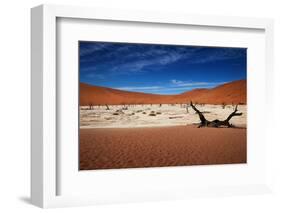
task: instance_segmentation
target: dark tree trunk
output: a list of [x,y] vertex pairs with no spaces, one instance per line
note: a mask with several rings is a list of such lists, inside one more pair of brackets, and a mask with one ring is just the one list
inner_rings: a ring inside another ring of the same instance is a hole
[[205,117],[202,112],[197,109],[193,104],[191,100],[190,106],[191,106],[196,112],[199,116],[201,122],[198,127],[198,128],[205,127],[221,127],[219,126],[234,127],[229,122],[232,117],[236,116],[240,116],[243,114],[241,113],[237,113],[238,109],[237,110],[238,105],[236,105],[235,109],[225,120],[221,121],[217,119],[212,121],[208,121]]

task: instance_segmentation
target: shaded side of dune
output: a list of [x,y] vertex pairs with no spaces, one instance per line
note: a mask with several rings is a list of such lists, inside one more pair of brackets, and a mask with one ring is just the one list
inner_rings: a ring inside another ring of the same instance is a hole
[[129,168],[154,167],[176,166],[199,165],[221,164],[242,163],[246,163],[246,129],[222,128],[203,128],[199,129],[194,126],[179,126],[175,127],[134,128],[80,129],[80,146],[79,150],[80,158],[80,170],[106,169]]

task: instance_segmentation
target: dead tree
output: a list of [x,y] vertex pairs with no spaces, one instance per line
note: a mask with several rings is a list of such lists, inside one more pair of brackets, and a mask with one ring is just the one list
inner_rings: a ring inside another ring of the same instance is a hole
[[104,106],[106,106],[106,110],[110,110],[107,104]]
[[89,110],[92,110],[93,108],[93,104],[91,103],[89,103]]
[[188,114],[189,112],[189,106],[190,105],[186,104],[186,110]]
[[238,109],[237,110],[238,105],[237,104],[234,110],[225,120],[221,121],[217,119],[216,119],[212,121],[208,121],[205,117],[202,112],[197,109],[193,104],[191,100],[190,106],[196,111],[196,112],[199,116],[201,122],[198,127],[198,128],[205,127],[214,127],[219,128],[217,127],[224,126],[229,128],[234,126],[228,122],[232,119],[232,117],[236,116],[240,116],[243,114],[241,113],[237,113]]

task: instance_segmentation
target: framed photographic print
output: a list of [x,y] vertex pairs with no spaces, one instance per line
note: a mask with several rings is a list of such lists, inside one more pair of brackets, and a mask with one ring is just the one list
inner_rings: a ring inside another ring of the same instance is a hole
[[79,119],[79,170],[155,167],[198,165],[247,163],[246,120],[247,114],[246,95],[246,71],[247,49],[234,47],[212,47],[156,44],[122,43],[83,41],[79,41]]
[[89,8],[44,5],[32,9],[32,132],[31,193],[32,203],[41,207],[52,207],[124,202],[136,202],[146,200],[162,200],[204,196],[263,193],[270,191],[270,173],[266,156],[266,148],[270,142],[270,131],[267,124],[270,119],[264,112],[267,106],[272,104],[271,94],[272,89],[273,65],[272,59],[273,51],[273,20],[265,19],[187,15],[185,14],[165,14],[137,11],[105,10]]

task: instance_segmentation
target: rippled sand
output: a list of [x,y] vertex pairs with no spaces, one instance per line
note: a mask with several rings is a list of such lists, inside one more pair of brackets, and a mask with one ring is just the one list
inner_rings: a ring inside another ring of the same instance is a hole
[[201,165],[219,164],[242,163],[246,163],[246,128],[198,128],[192,124],[187,126],[159,127],[141,128],[143,127],[133,128],[90,128],[80,129],[80,170],[105,169],[128,168],[153,167],[174,166]]

